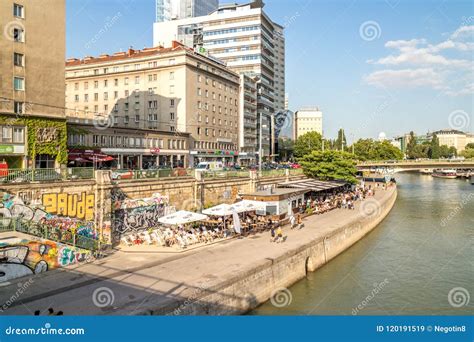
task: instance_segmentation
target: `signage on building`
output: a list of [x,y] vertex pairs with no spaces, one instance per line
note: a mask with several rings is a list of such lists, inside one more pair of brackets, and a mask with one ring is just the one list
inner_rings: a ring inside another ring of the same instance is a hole
[[58,132],[56,128],[52,127],[47,127],[45,128],[38,128],[37,131],[36,137],[36,141],[40,143],[44,143],[49,142],[56,141],[58,137]]
[[9,154],[14,153],[14,147],[11,145],[0,145],[0,154]]
[[153,154],[159,154],[160,152],[160,148],[153,148],[149,150],[151,151],[150,152]]

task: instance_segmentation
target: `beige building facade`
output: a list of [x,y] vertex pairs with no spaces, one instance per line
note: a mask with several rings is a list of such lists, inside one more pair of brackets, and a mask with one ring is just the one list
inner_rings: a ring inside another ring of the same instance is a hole
[[[29,1],[25,0],[1,0],[0,5],[0,27],[2,36],[0,42],[0,162],[6,162],[10,168],[36,167],[41,168],[57,166],[66,162],[67,158],[64,88],[65,28],[65,0],[55,0]],[[34,133],[34,139],[27,140],[27,134]]]
[[317,108],[307,108],[299,110],[295,113],[294,124],[294,134],[296,140],[301,136],[309,132],[316,132],[322,135],[323,133],[323,115],[321,111]]
[[240,80],[238,75],[227,68],[224,64],[197,53],[174,41],[170,47],[158,47],[140,50],[134,50],[96,57],[86,57],[82,59],[68,59],[66,63],[66,102],[68,109],[67,114],[69,123],[81,123],[84,119],[93,124],[107,128],[124,128],[132,130],[147,130],[177,134],[190,133],[188,145],[189,160],[182,163],[192,167],[201,161],[219,160],[228,163],[234,162],[238,155],[238,142],[239,94]]

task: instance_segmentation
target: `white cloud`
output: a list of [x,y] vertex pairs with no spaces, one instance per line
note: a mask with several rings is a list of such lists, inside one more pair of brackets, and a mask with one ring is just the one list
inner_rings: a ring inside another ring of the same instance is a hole
[[377,71],[372,73],[364,78],[366,83],[372,85],[379,87],[394,87],[398,88],[403,87],[410,87],[429,86],[439,88],[442,84],[442,77],[432,69],[427,68],[425,69],[412,69],[392,70],[392,69]]
[[[373,72],[364,78],[365,82],[370,85],[388,87],[429,87],[439,90],[443,90],[446,95],[454,96],[472,94],[473,89],[472,78],[465,80],[462,84],[458,84],[460,73],[464,75],[474,69],[472,54],[466,56],[466,52],[474,51],[474,42],[468,41],[469,35],[473,39],[474,26],[460,26],[448,39],[436,44],[431,44],[425,39],[397,40],[385,42],[385,48],[396,50],[398,52],[375,60],[367,60],[367,63],[380,66],[388,66],[392,68]],[[442,54],[447,50],[451,50],[450,56]],[[456,84],[456,90],[451,87],[452,83]],[[403,69],[393,69],[397,67],[403,67]]]

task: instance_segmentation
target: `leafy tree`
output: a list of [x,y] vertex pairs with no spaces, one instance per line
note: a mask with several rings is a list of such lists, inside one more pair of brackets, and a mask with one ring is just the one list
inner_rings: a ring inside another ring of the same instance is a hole
[[440,150],[439,152],[440,158],[448,158],[450,155],[449,147],[446,145],[442,145],[440,146]]
[[347,142],[344,131],[341,127],[338,132],[338,136],[335,142],[335,149],[342,151],[343,149],[343,148],[347,147]]
[[413,131],[411,131],[409,136],[406,148],[406,155],[408,159],[416,159],[416,151],[417,143],[415,135]]
[[450,153],[449,157],[456,157],[458,154],[457,150],[454,146],[450,146],[452,147],[449,147],[449,155]]
[[403,158],[403,153],[396,147],[386,140],[382,141],[382,142],[371,139],[359,139],[353,146],[356,157],[360,160],[398,160]]
[[433,134],[433,135],[430,146],[429,153],[429,158],[434,159],[439,159],[440,157],[440,150],[439,139],[436,134]]
[[474,147],[472,148],[467,148],[463,151],[459,153],[459,155],[464,157],[468,159],[474,158]]
[[354,156],[347,152],[328,150],[323,151],[314,151],[304,156],[300,161],[304,174],[309,177],[324,180],[343,180],[354,184],[357,182],[356,175],[357,172],[356,163]]
[[465,147],[465,149],[474,149],[474,143],[468,143]]
[[297,139],[294,145],[294,154],[296,158],[300,158],[306,155],[311,153],[313,151],[318,151],[322,150],[322,137],[320,133],[314,132],[308,132]]

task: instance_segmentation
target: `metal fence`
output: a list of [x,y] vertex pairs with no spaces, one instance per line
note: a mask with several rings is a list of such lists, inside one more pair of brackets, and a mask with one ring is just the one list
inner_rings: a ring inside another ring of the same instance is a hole
[[4,219],[0,219],[0,232],[13,231],[24,233],[32,236],[57,242],[92,251],[102,251],[112,247],[109,245],[101,242],[97,239],[95,239],[75,233],[68,229],[62,229],[58,227],[52,227],[50,226],[19,219]]
[[152,169],[134,170],[125,169],[121,170],[112,170],[112,179],[115,180],[138,179],[154,179],[175,177],[189,177],[194,175],[194,169]]
[[240,170],[228,171],[222,170],[220,171],[202,171],[205,179],[214,179],[219,178],[223,179],[236,178],[249,178],[250,176],[250,171]]
[[82,179],[94,179],[94,168],[90,167],[91,168],[69,168],[47,169],[0,169],[0,183],[22,183],[45,182],[62,181]]

